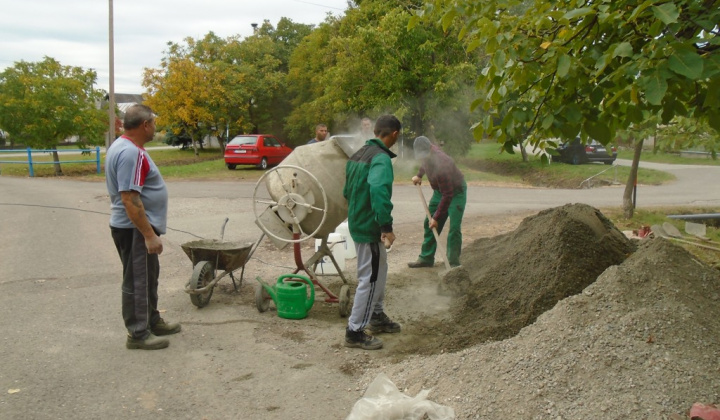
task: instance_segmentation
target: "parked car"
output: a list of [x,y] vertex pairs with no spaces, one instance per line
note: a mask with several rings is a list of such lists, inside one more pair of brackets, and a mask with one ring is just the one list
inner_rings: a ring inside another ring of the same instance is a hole
[[560,144],[557,149],[559,156],[558,161],[576,165],[591,162],[601,162],[607,165],[611,165],[617,158],[617,151],[616,147],[610,147],[609,152],[606,147],[597,141],[591,139],[587,145],[583,144],[579,136],[573,140]]
[[239,135],[233,138],[226,146],[224,156],[225,163],[228,169],[232,170],[236,169],[237,165],[255,165],[264,170],[269,166],[278,164],[288,156],[292,151],[292,149],[278,141],[274,136],[263,134]]

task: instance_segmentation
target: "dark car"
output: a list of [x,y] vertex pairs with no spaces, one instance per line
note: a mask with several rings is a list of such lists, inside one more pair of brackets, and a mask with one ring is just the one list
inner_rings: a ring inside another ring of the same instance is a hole
[[253,134],[251,135],[239,135],[233,138],[226,146],[224,156],[225,163],[228,169],[232,170],[236,169],[237,165],[254,165],[264,170],[271,165],[277,165],[291,153],[292,149],[279,142],[274,136],[263,134]]
[[569,142],[562,143],[558,146],[557,151],[559,155],[558,161],[576,165],[591,162],[601,162],[607,165],[611,165],[617,158],[617,149],[614,147],[610,147],[610,151],[603,145],[595,140],[590,140],[587,145],[582,143],[581,139],[578,137]]

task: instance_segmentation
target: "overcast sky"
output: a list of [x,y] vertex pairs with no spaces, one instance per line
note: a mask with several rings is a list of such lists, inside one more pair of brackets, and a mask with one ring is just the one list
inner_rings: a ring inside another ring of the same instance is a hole
[[[347,5],[346,0],[113,0],[115,93],[144,93],[141,83],[143,67],[158,68],[168,42],[181,43],[185,37],[200,38],[212,31],[222,39],[233,35],[248,36],[252,34],[252,23],[260,24],[267,19],[275,27],[281,17],[287,17],[294,22],[317,25],[325,20],[328,13],[338,16],[343,15]],[[0,72],[22,60],[30,62],[42,61],[45,56],[54,58],[63,65],[93,69],[98,73],[96,88],[109,90],[109,0],[0,0]]]

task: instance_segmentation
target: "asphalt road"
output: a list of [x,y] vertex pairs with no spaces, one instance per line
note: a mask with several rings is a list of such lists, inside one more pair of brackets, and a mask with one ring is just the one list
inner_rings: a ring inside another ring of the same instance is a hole
[[[166,350],[155,352],[132,352],[125,349],[120,309],[120,263],[108,232],[108,200],[104,183],[60,179],[0,177],[0,326],[2,346],[0,369],[0,419],[59,419],[148,417],[159,418],[262,418],[283,418],[283,412],[270,413],[254,407],[252,402],[240,401],[218,371],[242,356],[207,344],[199,335],[189,334]],[[187,266],[172,267],[185,259],[178,245],[197,236],[217,238],[224,217],[232,218],[225,238],[255,240],[260,234],[252,214],[253,182],[169,182],[170,198],[169,232],[165,238],[166,251],[161,258],[164,275],[188,275]],[[499,215],[539,210],[569,203],[585,203],[597,207],[622,206],[623,185],[591,189],[569,190],[469,186],[466,221],[477,215]],[[639,186],[637,197],[639,206],[695,205],[720,207],[720,166],[675,166],[643,164],[674,173],[679,180],[664,186]],[[172,318],[196,325],[215,322],[215,334],[235,337],[232,346],[242,346],[241,337],[252,336],[252,327],[243,322],[224,323],[222,314],[209,310],[191,312],[181,284],[162,286],[161,295]],[[417,223],[425,217],[414,186],[406,185],[394,188],[395,223]],[[308,378],[290,376],[286,385],[260,383],[268,398],[280,398],[285,386],[300,389]],[[272,360],[267,360],[266,374],[282,375]],[[318,404],[333,404],[331,396],[318,398]],[[254,351],[272,353],[271,349],[262,346]],[[305,375],[339,375],[322,371]],[[246,417],[238,413],[252,413],[256,414]]]

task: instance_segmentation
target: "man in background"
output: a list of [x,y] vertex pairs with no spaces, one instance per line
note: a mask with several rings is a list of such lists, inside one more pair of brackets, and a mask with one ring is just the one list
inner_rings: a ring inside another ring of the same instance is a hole
[[412,177],[413,184],[421,185],[423,176],[426,174],[433,190],[433,195],[428,205],[431,218],[425,218],[424,225],[424,239],[418,260],[407,264],[410,268],[433,267],[437,244],[432,229],[436,228],[439,236],[448,218],[450,219],[447,248],[447,261],[451,267],[460,266],[460,256],[462,244],[462,236],[461,227],[466,201],[467,186],[464,177],[451,158],[424,136],[420,136],[415,139],[413,146],[415,158],[421,162],[417,175]]
[[360,135],[362,140],[364,141],[375,137],[373,129],[373,123],[371,119],[367,117],[363,117],[361,121],[361,126]]
[[315,128],[315,137],[307,142],[307,144],[311,144],[324,141],[328,134],[328,130],[326,125],[324,124],[318,124]]
[[179,333],[182,325],[176,323],[167,323],[160,316],[158,309],[158,281],[160,268],[158,256],[164,250],[160,235],[166,232],[168,200],[167,188],[158,169],[144,148],[145,144],[153,140],[155,132],[155,119],[151,109],[143,105],[134,105],[127,110],[124,119],[124,134],[114,141],[107,151],[106,160],[106,184],[111,202],[110,231],[123,266],[122,297],[122,313],[127,331],[126,349],[156,350],[168,347],[169,341],[161,336]]

